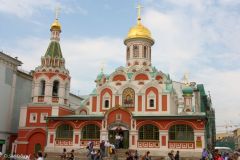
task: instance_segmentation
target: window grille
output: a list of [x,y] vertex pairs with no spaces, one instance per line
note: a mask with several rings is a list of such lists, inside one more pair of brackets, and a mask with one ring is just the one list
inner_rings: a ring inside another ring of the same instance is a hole
[[72,139],[73,137],[73,127],[67,124],[63,124],[57,128],[56,134],[56,138],[59,139]]
[[82,139],[100,139],[100,129],[97,125],[91,124],[89,125],[87,125],[83,127],[82,132]]
[[178,141],[194,141],[194,132],[191,126],[183,124],[179,125],[176,125],[172,126],[169,130],[169,140]]
[[140,126],[139,133],[139,140],[159,140],[159,131],[158,127],[148,124],[150,125],[145,125],[141,127]]

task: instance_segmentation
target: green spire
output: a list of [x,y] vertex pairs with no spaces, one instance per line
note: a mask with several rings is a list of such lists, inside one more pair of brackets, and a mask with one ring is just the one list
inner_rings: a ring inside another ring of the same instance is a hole
[[52,58],[63,58],[62,55],[61,48],[59,42],[55,41],[51,41],[45,54],[45,58],[46,56],[50,56]]

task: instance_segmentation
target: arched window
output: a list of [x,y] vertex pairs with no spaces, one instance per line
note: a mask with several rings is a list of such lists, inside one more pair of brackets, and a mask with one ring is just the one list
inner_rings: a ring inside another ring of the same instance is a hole
[[73,137],[73,127],[67,124],[63,124],[61,125],[57,128],[56,135],[56,139],[72,139]]
[[154,126],[155,125],[147,124],[149,125],[144,125],[139,128],[139,140],[159,140],[159,131],[158,127]]
[[127,60],[129,60],[130,56],[130,49],[131,48],[127,47]]
[[109,100],[105,100],[104,105],[105,108],[109,108]]
[[133,89],[131,88],[127,88],[123,91],[122,96],[122,103],[124,107],[134,107],[135,101],[134,102],[135,97],[135,93]]
[[59,86],[59,81],[55,80],[53,83],[52,96],[58,96]]
[[194,141],[194,132],[192,127],[188,125],[184,124],[180,124],[182,125],[175,125],[171,127],[170,126],[169,133],[169,140],[178,141]]
[[147,48],[148,47],[144,46],[143,53],[143,57],[146,58],[147,58]]
[[150,91],[147,96],[147,103],[148,101],[147,108],[150,109],[156,109],[156,104],[157,106],[156,101],[157,103],[156,99],[157,101],[156,97],[157,99],[157,94],[152,91]]
[[45,80],[41,80],[40,85],[40,96],[44,96],[45,94]]
[[87,115],[87,112],[85,110],[81,110],[79,114],[82,115]]
[[110,104],[111,96],[108,92],[104,94],[103,97],[102,102],[102,106],[105,108],[109,108],[110,106]]
[[89,125],[84,126],[82,130],[82,139],[92,139],[90,140],[96,139],[100,139],[100,129],[97,125],[93,124],[89,124]]
[[155,107],[154,99],[150,99],[149,104],[150,102],[150,107]]
[[139,57],[139,47],[136,45],[134,45],[133,48],[133,57]]

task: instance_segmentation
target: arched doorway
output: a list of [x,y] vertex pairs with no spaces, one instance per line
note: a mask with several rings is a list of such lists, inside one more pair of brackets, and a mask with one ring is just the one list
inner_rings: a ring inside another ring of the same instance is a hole
[[34,153],[38,153],[39,151],[43,151],[42,150],[41,144],[37,143],[36,145],[35,143],[34,152]]
[[44,147],[46,143],[46,135],[44,133],[40,132],[36,132],[32,134],[28,140],[29,141],[28,145],[27,154],[33,154],[39,151],[44,151]]
[[[131,124],[132,114],[126,107],[122,107],[118,106],[112,108],[105,113],[105,115],[107,119],[107,127],[106,127],[108,131],[108,139],[110,143],[115,144],[115,146],[126,149],[130,148],[129,147],[129,132]],[[122,143],[120,146],[118,146],[117,141],[118,143],[119,135]]]
[[129,131],[128,127],[124,124],[119,124],[119,123],[117,124],[113,124],[109,126],[108,133],[108,138],[110,143],[115,145],[116,148],[120,148],[127,149],[129,148]]

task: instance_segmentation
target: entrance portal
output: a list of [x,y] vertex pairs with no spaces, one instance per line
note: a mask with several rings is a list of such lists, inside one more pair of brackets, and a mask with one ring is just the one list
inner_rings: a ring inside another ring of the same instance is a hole
[[124,127],[114,127],[110,130],[109,130],[108,134],[108,138],[110,143],[115,145],[116,148],[121,148],[128,149],[129,147],[129,131]]
[[35,144],[34,150],[36,154],[37,153],[40,151],[41,151],[41,144],[37,143],[39,144]]

